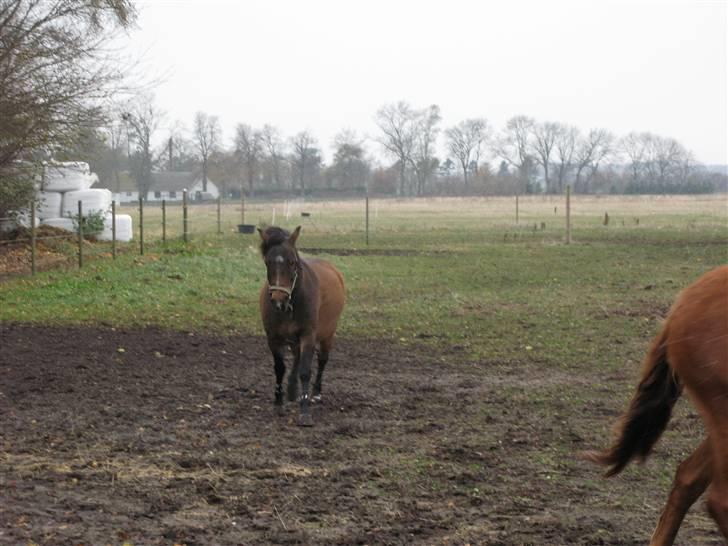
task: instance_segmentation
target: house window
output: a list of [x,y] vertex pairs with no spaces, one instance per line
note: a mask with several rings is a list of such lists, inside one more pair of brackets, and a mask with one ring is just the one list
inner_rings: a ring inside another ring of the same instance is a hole
[[155,199],[160,199],[161,197],[161,192],[159,191],[155,191],[154,194]]
[[132,196],[132,192],[131,191],[127,191],[126,194],[127,197],[131,197]]
[[170,191],[169,194],[169,198],[172,199],[176,199],[176,191]]

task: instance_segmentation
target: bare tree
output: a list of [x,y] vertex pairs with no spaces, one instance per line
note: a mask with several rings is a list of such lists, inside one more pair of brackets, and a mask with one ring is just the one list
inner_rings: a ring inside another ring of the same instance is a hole
[[329,170],[331,176],[339,187],[347,189],[366,187],[371,169],[369,160],[367,159],[363,140],[359,138],[355,132],[350,130],[343,130],[336,135],[333,143],[334,155],[332,164]]
[[[592,129],[585,138],[582,138],[577,146],[575,154],[576,160],[576,172],[574,190],[584,193],[588,193],[590,188],[590,182],[596,173],[600,164],[608,155],[612,153],[614,137],[610,132],[604,129]],[[589,175],[585,181],[582,181],[581,175],[587,168]]]
[[100,107],[103,101],[111,99],[123,75],[112,54],[105,46],[116,29],[129,27],[135,19],[135,11],[130,0],[0,0],[0,187],[0,209],[12,208],[14,200],[22,202],[33,192],[30,172],[26,172],[25,165],[38,164],[45,157],[79,142],[91,127],[104,125],[104,112]]
[[417,113],[408,103],[401,101],[396,103],[383,106],[376,112],[375,121],[382,133],[378,141],[387,153],[398,160],[399,172],[399,184],[397,190],[397,195],[404,195],[406,190],[406,168],[411,163],[416,143],[417,131]]
[[202,169],[202,191],[207,193],[207,187],[210,156],[219,148],[220,135],[220,126],[217,116],[211,116],[203,112],[197,112],[195,115],[193,132],[199,160],[200,160]]
[[631,178],[634,183],[639,183],[640,178],[645,166],[647,158],[649,146],[652,135],[648,133],[642,133],[632,132],[620,139],[618,148],[620,152],[624,154],[629,160],[630,164]]
[[446,130],[447,143],[448,149],[459,162],[463,172],[463,178],[465,190],[468,191],[468,176],[473,164],[478,165],[481,147],[485,143],[489,136],[489,128],[487,120],[480,118],[474,118],[462,121],[457,125]]
[[537,161],[541,166],[544,173],[545,191],[548,193],[553,191],[550,180],[549,171],[552,153],[555,147],[561,126],[553,122],[543,122],[539,123],[535,123],[532,128],[532,148]]
[[236,128],[235,143],[235,152],[245,170],[250,196],[254,195],[254,183],[263,151],[263,145],[261,133],[248,125],[244,124],[238,124]]
[[428,184],[429,179],[437,166],[437,161],[433,154],[439,130],[438,126],[441,120],[440,108],[436,105],[431,106],[415,114],[416,119],[415,126],[415,140],[412,154],[410,160],[417,179],[417,195],[424,195]]
[[499,138],[495,142],[493,150],[500,157],[517,169],[519,175],[520,191],[529,189],[531,172],[535,163],[531,154],[531,134],[535,121],[529,117],[520,115],[509,119]]
[[295,174],[298,179],[302,197],[305,195],[305,183],[306,175],[314,168],[320,165],[320,155],[315,138],[307,131],[300,132],[291,139],[291,162]]
[[578,128],[561,124],[555,141],[556,155],[558,159],[557,168],[557,178],[558,186],[555,191],[562,193],[564,186],[568,173],[573,167],[574,156],[577,142],[580,136]]
[[281,183],[281,162],[284,158],[284,145],[279,131],[276,127],[266,124],[261,131],[261,141],[271,167],[273,180],[276,187],[280,187]]
[[135,151],[131,158],[132,174],[136,181],[140,197],[146,200],[148,193],[151,188],[151,174],[155,162],[153,157],[152,142],[154,135],[161,121],[162,115],[154,104],[153,99],[150,95],[145,95],[138,98],[122,115],[122,119],[128,131],[128,138],[135,144]]

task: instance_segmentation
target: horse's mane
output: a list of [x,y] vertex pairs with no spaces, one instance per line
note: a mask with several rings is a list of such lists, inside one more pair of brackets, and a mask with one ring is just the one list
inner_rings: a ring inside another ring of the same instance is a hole
[[275,246],[285,243],[291,235],[287,230],[274,226],[269,226],[263,233],[263,239],[260,246],[261,253],[265,257],[270,249]]

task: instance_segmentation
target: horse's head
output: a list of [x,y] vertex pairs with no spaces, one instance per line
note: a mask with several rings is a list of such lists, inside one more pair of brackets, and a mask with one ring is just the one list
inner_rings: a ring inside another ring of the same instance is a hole
[[258,229],[261,239],[261,250],[267,269],[268,291],[271,302],[276,310],[283,311],[291,308],[291,299],[294,291],[300,281],[300,261],[295,245],[301,229],[299,225],[292,234],[278,227],[269,227],[265,231]]

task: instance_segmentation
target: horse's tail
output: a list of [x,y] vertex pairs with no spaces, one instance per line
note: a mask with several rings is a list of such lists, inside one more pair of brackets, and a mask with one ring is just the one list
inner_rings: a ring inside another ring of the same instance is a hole
[[667,358],[667,328],[665,326],[655,339],[643,363],[641,380],[626,412],[617,426],[618,436],[614,444],[604,451],[595,451],[583,453],[582,458],[610,468],[606,472],[607,477],[617,475],[634,458],[644,460],[649,454],[664,430],[670,418],[672,409],[681,393],[681,386],[679,380],[670,368]]

